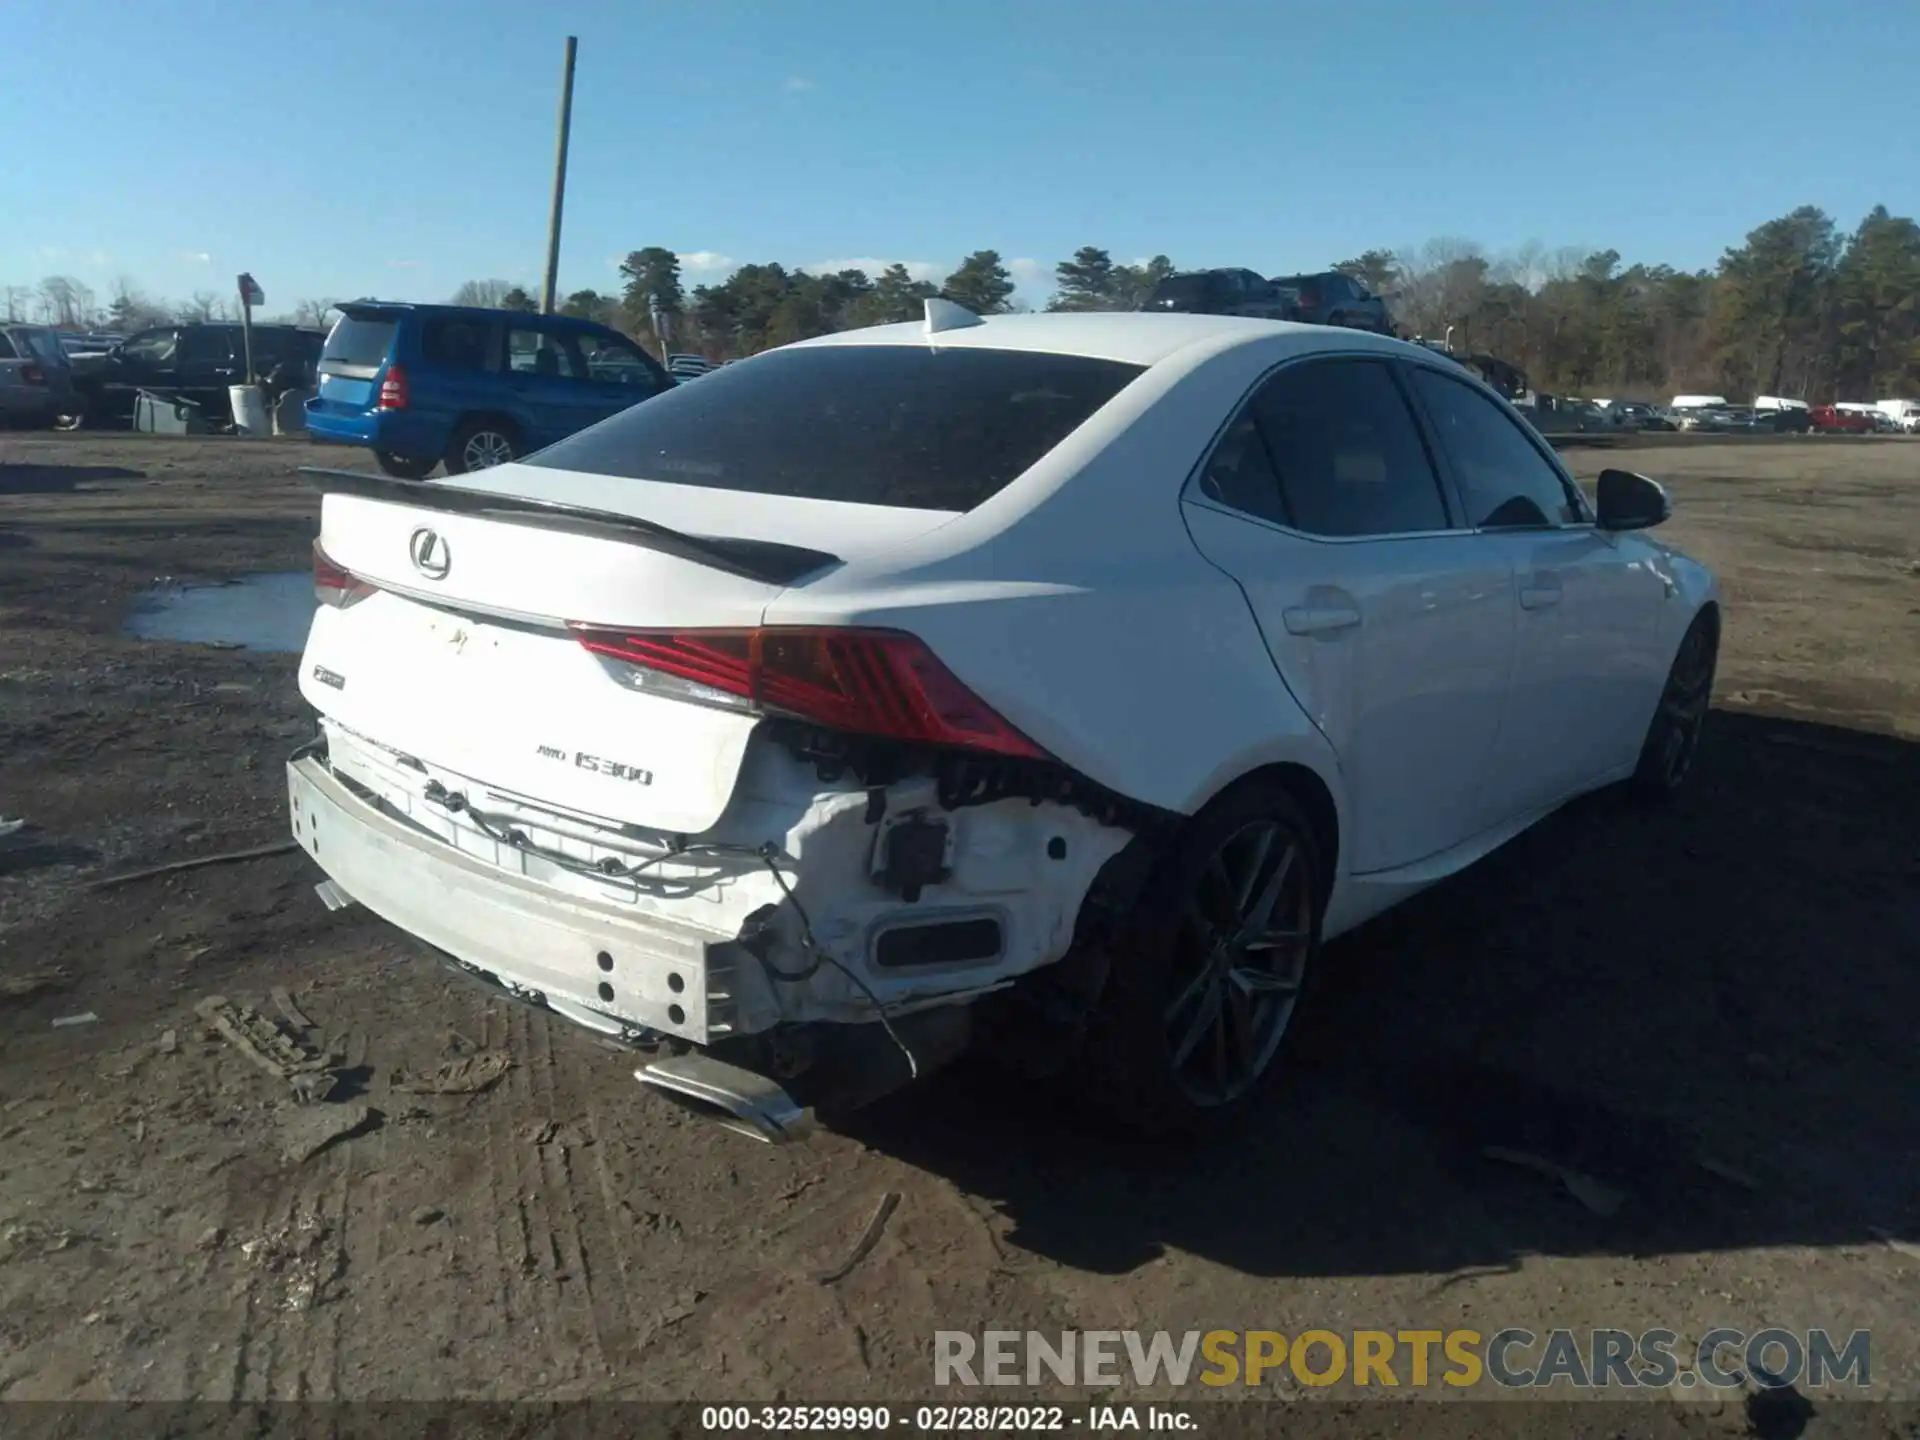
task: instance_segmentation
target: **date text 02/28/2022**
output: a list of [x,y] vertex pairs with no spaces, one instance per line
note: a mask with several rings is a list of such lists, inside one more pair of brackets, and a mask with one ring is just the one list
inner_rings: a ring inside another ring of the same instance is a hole
[[923,1433],[976,1433],[1149,1430],[1187,1432],[1196,1428],[1194,1418],[1182,1408],[1107,1403],[1071,1408],[1057,1405],[922,1405],[909,1410],[876,1405],[846,1405],[704,1406],[701,1411],[701,1428],[708,1431],[763,1432],[874,1432],[894,1429]]

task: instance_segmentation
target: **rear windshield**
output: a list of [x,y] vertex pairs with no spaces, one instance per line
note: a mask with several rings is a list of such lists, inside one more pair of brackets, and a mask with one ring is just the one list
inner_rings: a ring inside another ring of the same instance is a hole
[[375,368],[385,363],[397,325],[395,317],[359,317],[344,314],[327,336],[320,360],[342,367]]
[[854,503],[961,512],[977,506],[1037,462],[1141,372],[1143,367],[1089,357],[1017,351],[896,345],[848,345],[787,349],[714,370],[695,384],[677,386],[548,448],[527,460],[534,466],[746,492]]

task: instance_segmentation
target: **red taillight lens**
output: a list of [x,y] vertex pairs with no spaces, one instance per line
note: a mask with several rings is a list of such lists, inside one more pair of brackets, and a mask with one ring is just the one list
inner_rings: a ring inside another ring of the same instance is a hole
[[389,365],[381,384],[377,408],[381,410],[404,410],[409,406],[410,394],[406,371],[399,364]]
[[41,385],[46,383],[46,375],[44,370],[40,365],[32,363],[23,364],[17,374],[23,383],[35,385]]
[[1317,290],[1307,289],[1300,292],[1300,303],[1303,308],[1309,310],[1318,308],[1320,301],[1320,296]]
[[[884,630],[787,628],[636,632],[575,624],[580,643],[594,653],[685,684],[662,692],[708,703],[745,702],[745,706],[794,716],[837,730],[1033,759],[1050,758],[969,689],[915,636]],[[661,689],[642,680],[637,689]]]
[[312,547],[314,586],[316,599],[319,603],[342,609],[373,593],[376,587],[360,579],[331,559],[316,539]]

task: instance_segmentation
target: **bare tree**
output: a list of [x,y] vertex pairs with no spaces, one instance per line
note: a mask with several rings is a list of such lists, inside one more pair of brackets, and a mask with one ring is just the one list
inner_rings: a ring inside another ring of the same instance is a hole
[[509,294],[521,288],[513,282],[499,279],[465,281],[456,291],[450,301],[453,305],[495,309],[503,308]]
[[113,280],[109,293],[110,297],[105,314],[108,325],[117,332],[125,334],[163,323],[171,319],[171,310],[162,302],[154,301],[141,292],[129,277],[121,276]]
[[28,316],[33,297],[33,291],[28,287],[9,284],[4,287],[4,302],[7,321],[12,322],[24,321]]
[[204,323],[215,318],[221,307],[220,297],[214,292],[198,291],[178,309],[180,318],[185,323]]
[[42,313],[47,323],[63,329],[79,329],[89,325],[94,295],[85,285],[71,277],[55,275],[44,278],[39,287]]
[[293,318],[296,325],[323,329],[328,327],[330,314],[337,308],[337,302],[331,299],[307,299],[299,302],[295,308]]

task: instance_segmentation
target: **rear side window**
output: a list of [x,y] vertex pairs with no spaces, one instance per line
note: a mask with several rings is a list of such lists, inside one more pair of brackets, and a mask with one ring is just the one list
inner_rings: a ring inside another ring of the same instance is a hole
[[0,332],[0,359],[18,359],[19,355],[13,342],[5,332]]
[[655,480],[717,489],[853,503],[960,512],[971,510],[1030,468],[1143,371],[1139,366],[1090,357],[1004,350],[890,345],[834,345],[777,350],[678,386],[529,457],[531,466]]
[[386,363],[398,323],[397,318],[391,315],[358,316],[347,313],[337,322],[328,336],[321,353],[321,363],[337,373],[361,372],[364,378]]
[[1257,391],[1251,406],[1271,455],[1292,527],[1309,534],[1330,537],[1382,536],[1444,530],[1449,523],[1437,477],[1404,396],[1385,363],[1362,360],[1312,361],[1283,369]]
[[226,364],[233,359],[239,336],[237,332],[230,334],[225,326],[188,326],[181,331],[180,356],[182,363]]
[[491,327],[487,322],[465,318],[442,317],[425,319],[421,331],[422,354],[428,363],[453,370],[476,371],[487,369]]

